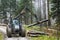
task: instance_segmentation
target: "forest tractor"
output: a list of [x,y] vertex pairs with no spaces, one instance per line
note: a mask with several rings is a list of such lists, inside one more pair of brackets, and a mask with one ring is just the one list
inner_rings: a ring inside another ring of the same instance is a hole
[[16,18],[14,19],[10,18],[10,23],[9,21],[8,26],[6,30],[7,31],[7,35],[8,37],[12,37],[13,33],[15,36],[17,34],[22,37],[25,37],[26,36],[26,32],[24,28],[22,26],[18,18],[17,20]]

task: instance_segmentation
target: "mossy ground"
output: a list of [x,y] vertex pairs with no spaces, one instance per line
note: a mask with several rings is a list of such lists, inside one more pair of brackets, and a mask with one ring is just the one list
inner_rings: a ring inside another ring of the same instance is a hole
[[[37,37],[30,37],[30,40],[57,40],[57,37],[53,36],[41,35]],[[41,28],[37,26],[29,27],[26,25],[24,26],[27,31],[34,30],[35,30],[39,31],[40,29]]]

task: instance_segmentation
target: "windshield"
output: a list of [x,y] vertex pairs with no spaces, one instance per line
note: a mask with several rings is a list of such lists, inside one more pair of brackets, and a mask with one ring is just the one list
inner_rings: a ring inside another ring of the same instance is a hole
[[17,20],[13,20],[13,24],[15,25],[19,25],[19,21]]

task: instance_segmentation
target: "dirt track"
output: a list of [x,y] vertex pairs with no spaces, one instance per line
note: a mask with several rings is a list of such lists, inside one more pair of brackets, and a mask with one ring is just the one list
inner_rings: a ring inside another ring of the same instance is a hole
[[6,27],[2,26],[0,26],[0,31],[3,35],[3,37],[4,35],[3,40],[28,40],[28,38],[24,37],[16,37],[8,38],[6,32]]

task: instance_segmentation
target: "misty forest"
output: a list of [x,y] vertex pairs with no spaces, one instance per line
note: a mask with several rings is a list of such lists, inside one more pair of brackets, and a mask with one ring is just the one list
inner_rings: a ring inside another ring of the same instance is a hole
[[[21,26],[22,24],[22,26],[26,31],[26,37],[30,39],[28,40],[60,40],[60,0],[0,0],[0,27],[1,25],[3,29],[4,25],[6,27],[10,26],[8,25],[13,26],[12,23],[13,25],[12,20],[14,19],[18,19],[20,24]],[[4,39],[4,35],[0,32],[0,40],[3,40]],[[21,33],[24,34],[24,32]],[[17,22],[16,24],[18,24]],[[14,22],[14,21],[13,20],[13,22]],[[14,29],[14,28],[13,27],[13,29]],[[0,31],[1,31],[1,30],[0,29]],[[10,36],[11,36],[11,35],[10,34]]]

